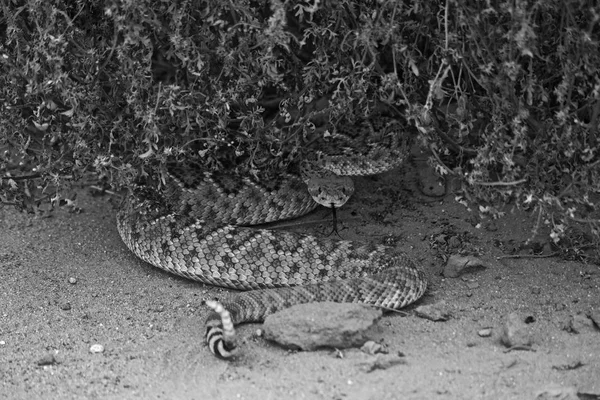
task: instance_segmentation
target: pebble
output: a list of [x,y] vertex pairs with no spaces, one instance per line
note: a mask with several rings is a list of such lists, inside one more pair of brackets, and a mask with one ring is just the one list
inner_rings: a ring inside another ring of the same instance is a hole
[[492,333],[492,329],[490,328],[485,328],[478,331],[478,335],[481,337],[490,337]]
[[465,285],[467,285],[467,288],[472,289],[480,288],[478,287],[480,286],[478,282],[469,282]]
[[448,240],[448,244],[450,248],[456,249],[460,248],[462,244],[458,236],[453,236]]
[[588,317],[592,320],[596,327],[596,328],[600,329],[600,311],[592,311],[588,313]]
[[485,269],[487,267],[482,260],[476,257],[470,256],[462,256],[455,254],[450,256],[444,268],[442,273],[444,277],[456,278],[466,273],[481,269]]
[[521,316],[513,312],[507,316],[503,325],[502,336],[501,334],[500,341],[508,348],[521,346],[528,347],[533,343],[533,336],[530,327],[526,324]]
[[363,346],[360,349],[362,352],[368,354],[373,355],[378,353],[387,354],[387,349],[381,344],[371,340],[365,342]]
[[53,365],[57,363],[55,358],[53,354],[48,354],[42,357],[36,362],[38,366],[42,366]]
[[62,310],[66,311],[71,310],[71,306],[69,302],[65,302],[60,305],[61,310]]
[[567,386],[550,385],[536,392],[535,400],[579,400],[576,387]]
[[91,348],[89,349],[90,353],[100,353],[104,352],[104,346],[100,344],[95,344],[89,347]]
[[593,332],[597,330],[593,320],[587,316],[582,314],[576,314],[571,316],[570,314],[569,319],[565,325],[564,330],[572,333],[577,334],[585,332]]
[[77,282],[76,278],[72,277],[71,276],[68,280],[69,283],[72,284],[76,284]]
[[434,304],[420,306],[415,309],[415,314],[420,317],[434,321],[445,321],[452,317],[447,304],[444,300]]

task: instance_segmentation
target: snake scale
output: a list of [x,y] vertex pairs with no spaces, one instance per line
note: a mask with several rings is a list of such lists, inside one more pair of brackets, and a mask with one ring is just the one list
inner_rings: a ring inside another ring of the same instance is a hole
[[[132,189],[117,214],[117,228],[126,246],[141,259],[159,268],[181,276],[213,285],[247,291],[233,293],[221,302],[206,300],[213,311],[206,320],[206,340],[211,351],[220,358],[228,358],[235,354],[234,326],[243,322],[260,321],[274,312],[296,304],[322,301],[345,302],[359,302],[389,309],[399,309],[419,299],[426,290],[427,282],[424,274],[409,257],[391,247],[318,237],[300,233],[253,228],[252,225],[296,217],[312,211],[317,205],[309,193],[321,192],[322,178],[318,176],[314,181],[300,174],[282,175],[271,181],[261,181],[254,178],[204,172],[195,164],[185,166],[169,165],[166,187],[161,192],[145,186]],[[353,134],[361,140],[352,139],[352,145],[335,144],[338,154],[329,154],[323,151],[327,146],[320,145],[315,163],[326,170],[325,175],[363,175],[381,172],[399,165],[408,151],[397,144],[400,133],[397,124],[384,121],[379,127],[369,123],[370,139],[365,143],[366,128],[359,126]]]

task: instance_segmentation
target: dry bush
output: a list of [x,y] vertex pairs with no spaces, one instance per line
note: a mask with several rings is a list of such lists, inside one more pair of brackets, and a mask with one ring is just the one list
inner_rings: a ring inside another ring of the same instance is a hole
[[19,0],[2,3],[0,22],[0,162],[3,173],[0,188],[1,201],[32,211],[42,204],[68,198],[71,183],[91,174],[114,187],[125,186],[138,176],[155,175],[167,159],[194,160],[211,170],[280,171],[301,156],[304,144],[340,121],[352,121],[381,111],[406,120],[424,146],[430,147],[438,172],[456,176],[464,183],[461,195],[494,217],[500,215],[499,205],[507,202],[538,212],[540,226],[546,226],[557,243],[574,227],[582,227],[588,244],[599,239],[600,162],[598,132],[600,105],[599,8],[594,2],[582,0],[497,1],[449,0],[445,2],[317,0],[294,1],[266,0],[226,2],[219,0],[159,2],[149,0],[96,2]]

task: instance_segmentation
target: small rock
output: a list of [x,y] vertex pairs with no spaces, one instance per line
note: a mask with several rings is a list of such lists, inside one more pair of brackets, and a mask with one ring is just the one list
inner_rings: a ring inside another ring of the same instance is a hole
[[394,366],[402,364],[406,364],[406,360],[402,357],[397,355],[378,355],[374,360],[366,364],[364,368],[366,372],[372,372],[376,370],[384,370]]
[[594,325],[594,322],[588,316],[580,314],[571,315],[564,329],[569,332],[577,334],[584,332],[593,332],[597,329]]
[[462,244],[459,237],[457,236],[452,236],[448,241],[448,246],[453,249],[457,249],[461,247],[462,245]]
[[164,304],[159,304],[151,308],[151,311],[157,313],[161,313],[165,311],[165,308]]
[[501,343],[510,348],[521,346],[528,347],[533,343],[533,339],[531,329],[517,313],[510,313],[504,322],[502,334],[500,338]]
[[72,277],[71,276],[68,280],[69,283],[74,285],[74,284],[78,283],[77,282],[76,278]]
[[538,286],[533,286],[531,289],[531,293],[537,295],[541,293],[541,288]]
[[565,371],[574,370],[582,367],[586,365],[582,361],[578,360],[575,360],[565,364],[554,365],[553,364],[552,369],[559,371]]
[[470,290],[475,289],[479,287],[479,283],[477,282],[467,282],[467,288],[472,289]]
[[485,328],[478,331],[478,335],[481,337],[490,337],[492,333],[492,329],[490,328]]
[[384,217],[382,221],[385,224],[389,224],[395,222],[397,217],[393,214],[389,213],[387,213]]
[[267,317],[263,326],[265,338],[272,340],[287,348],[307,350],[312,350],[322,347],[344,348],[362,346],[372,335],[374,326],[382,314],[381,310],[376,309],[365,305],[349,303],[322,302],[297,305],[283,310]]
[[476,270],[487,268],[483,261],[475,257],[471,256],[462,256],[454,254],[456,255],[451,255],[444,267],[443,273],[443,277],[456,278],[464,274],[469,272],[473,272]]
[[585,399],[597,400],[600,399],[600,392],[596,391],[592,392],[587,392],[579,391],[577,392],[578,398],[578,400]]
[[597,329],[600,329],[600,311],[594,311],[588,313],[588,317],[592,320],[595,325]]
[[362,352],[368,354],[373,355],[379,353],[383,354],[387,354],[387,349],[381,344],[371,340],[365,342],[363,346],[360,349]]
[[448,320],[451,316],[451,314],[445,301],[443,301],[433,304],[420,306],[415,309],[415,313],[420,317],[428,319],[434,321],[444,321]]
[[104,352],[104,346],[100,344],[95,344],[89,347],[91,348],[89,349],[90,353],[100,353]]
[[567,307],[565,303],[556,303],[554,306],[555,311],[562,311],[566,309]]
[[551,385],[537,392],[535,399],[538,400],[579,400],[577,393],[577,388],[569,386],[563,386]]
[[69,302],[64,302],[63,304],[62,302],[60,306],[61,310],[62,310],[66,311],[71,310],[71,306]]
[[36,362],[38,366],[42,366],[53,365],[57,363],[57,362],[54,355],[52,354],[48,354],[42,357]]

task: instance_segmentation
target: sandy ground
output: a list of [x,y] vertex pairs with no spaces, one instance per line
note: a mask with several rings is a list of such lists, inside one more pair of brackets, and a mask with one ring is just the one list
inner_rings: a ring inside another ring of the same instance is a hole
[[[114,223],[117,201],[110,196],[92,197],[83,189],[78,197],[81,214],[59,210],[44,218],[20,214],[8,209],[0,209],[0,399],[19,399],[379,399],[533,399],[541,391],[558,386],[571,386],[581,393],[600,394],[600,331],[593,325],[584,325],[578,334],[567,331],[570,319],[600,312],[600,267],[548,258],[498,259],[503,254],[497,243],[521,242],[530,235],[532,220],[526,214],[512,213],[485,228],[476,228],[478,214],[455,202],[452,195],[436,200],[423,198],[406,189],[402,170],[376,177],[358,179],[356,194],[341,212],[341,237],[391,243],[413,256],[430,277],[429,291],[417,305],[446,302],[452,317],[443,323],[417,317],[409,306],[407,315],[387,314],[380,322],[380,340],[393,354],[402,353],[406,363],[370,371],[374,358],[355,349],[341,351],[289,352],[255,335],[259,324],[241,326],[242,352],[237,361],[225,362],[214,358],[203,343],[203,319],[207,311],[201,304],[201,298],[222,296],[224,291],[169,275],[136,259],[121,242]],[[534,337],[533,349],[507,351],[499,339],[502,324],[511,311],[528,318]],[[443,255],[460,251],[479,254],[488,267],[455,279],[442,279]],[[331,227],[319,222],[329,218],[326,210],[319,210],[301,219],[281,224],[301,231],[327,232]],[[491,327],[491,337],[479,337],[478,331]],[[94,344],[103,345],[103,353],[89,352]]]

